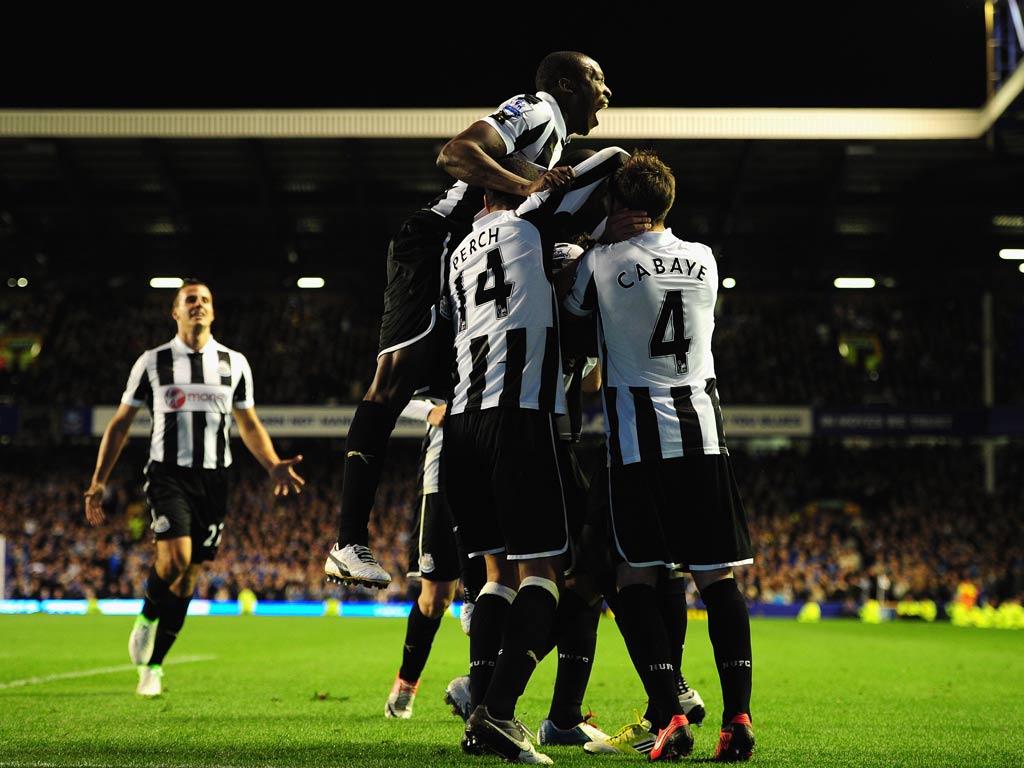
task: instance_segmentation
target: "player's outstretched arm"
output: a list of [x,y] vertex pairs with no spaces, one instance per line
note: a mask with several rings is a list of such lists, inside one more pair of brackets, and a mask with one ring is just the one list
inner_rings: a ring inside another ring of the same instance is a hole
[[86,516],[90,525],[99,525],[106,518],[102,508],[102,501],[108,479],[120,455],[128,436],[129,430],[139,408],[121,403],[104,432],[99,448],[96,466],[90,485],[84,495]]
[[273,446],[272,440],[256,414],[255,408],[240,409],[236,408],[232,410],[243,442],[248,450],[267,471],[274,485],[274,495],[288,495],[291,490],[299,495],[305,483],[304,479],[296,473],[294,468],[303,458],[301,454],[289,459],[280,459]]
[[572,168],[567,166],[556,167],[548,171],[532,182],[502,168],[496,161],[508,154],[505,142],[494,128],[485,121],[477,121],[452,139],[443,147],[436,161],[438,167],[453,177],[473,186],[493,189],[525,197],[542,190],[559,188],[571,182],[573,177]]

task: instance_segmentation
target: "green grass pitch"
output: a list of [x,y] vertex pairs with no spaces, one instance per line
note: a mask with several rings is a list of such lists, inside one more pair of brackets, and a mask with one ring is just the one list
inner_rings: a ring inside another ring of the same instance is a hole
[[[126,617],[0,616],[0,767],[101,766],[381,766],[497,766],[498,758],[464,756],[459,749],[461,725],[441,700],[446,682],[465,671],[468,643],[455,618],[445,618],[426,669],[411,721],[384,719],[384,704],[399,663],[405,624],[401,619],[190,617],[167,661],[164,696],[149,700],[134,696],[136,674],[127,661],[126,640],[133,619]],[[808,625],[786,620],[755,620],[753,717],[757,742],[753,764],[764,766],[920,766],[930,768],[1024,765],[1024,633],[911,623],[867,625],[841,619]],[[613,621],[602,619],[594,674],[586,699],[600,727],[614,732],[645,700]],[[708,703],[709,719],[696,733],[695,753],[681,762],[707,762],[716,743],[721,701],[704,621],[690,620],[683,674]],[[551,656],[540,664],[516,713],[533,729],[546,714],[556,662]],[[559,767],[640,764],[641,756],[592,756],[577,748],[544,748]]]

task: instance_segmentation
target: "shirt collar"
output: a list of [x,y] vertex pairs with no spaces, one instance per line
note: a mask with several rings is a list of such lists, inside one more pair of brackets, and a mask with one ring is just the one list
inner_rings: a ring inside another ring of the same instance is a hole
[[[173,349],[183,354],[192,354],[196,352],[176,335],[171,340],[171,345]],[[216,342],[212,335],[208,341],[197,353],[203,354],[216,348]]]
[[667,228],[663,231],[658,231],[644,232],[635,236],[631,239],[646,243],[654,244],[656,245],[676,239],[672,232],[671,228]]
[[505,218],[509,216],[516,216],[515,211],[506,209],[501,209],[493,211],[486,212],[474,221],[474,229],[481,229],[487,226],[492,222],[500,218]]

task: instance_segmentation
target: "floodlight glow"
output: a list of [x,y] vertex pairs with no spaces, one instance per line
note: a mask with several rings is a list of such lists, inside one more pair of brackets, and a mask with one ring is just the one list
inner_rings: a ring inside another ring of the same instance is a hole
[[178,277],[154,277],[150,279],[149,284],[151,288],[168,288],[179,289],[183,284],[183,279]]
[[1006,249],[1000,249],[999,254],[1000,258],[1006,260],[1013,260],[1024,259],[1024,249],[1018,249],[1008,248]]
[[18,278],[16,283],[19,288],[23,288],[27,287],[29,283],[28,279],[24,277]]
[[992,223],[996,228],[1011,229],[1017,229],[1024,228],[1024,216],[1001,214],[993,217]]
[[321,277],[300,277],[297,281],[297,288],[316,289],[324,287],[326,281]]
[[839,277],[834,280],[834,287],[841,289],[869,289],[875,287],[875,282],[874,278],[866,277]]
[[1018,268],[1021,273],[1024,273],[1024,263],[1021,263]]
[[727,289],[731,289],[735,287],[736,283],[735,279],[731,277],[727,277],[722,280],[722,287]]

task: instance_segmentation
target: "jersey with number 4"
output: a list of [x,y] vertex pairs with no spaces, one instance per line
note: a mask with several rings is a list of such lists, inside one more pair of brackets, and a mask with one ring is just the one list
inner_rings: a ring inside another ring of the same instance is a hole
[[603,189],[605,181],[620,167],[629,154],[617,147],[606,147],[575,166],[573,182],[557,190],[546,190],[532,195],[515,211],[493,211],[474,222],[472,233],[450,251],[445,260],[440,313],[454,322],[456,355],[451,414],[502,406],[537,410],[565,415],[566,406],[557,322],[557,302],[549,277],[555,257],[555,244],[582,225],[576,218]]
[[711,346],[718,286],[718,268],[711,250],[703,244],[682,241],[668,231],[644,233],[627,241],[594,248],[582,256],[573,287],[563,304],[569,312],[581,316],[597,312],[600,353],[603,367],[605,418],[610,463],[621,464],[698,454],[727,454]]
[[554,292],[546,271],[544,242],[537,227],[511,211],[491,212],[475,222],[473,232],[449,253],[446,314],[454,324],[456,353],[451,414],[504,406],[562,414],[566,412]]

